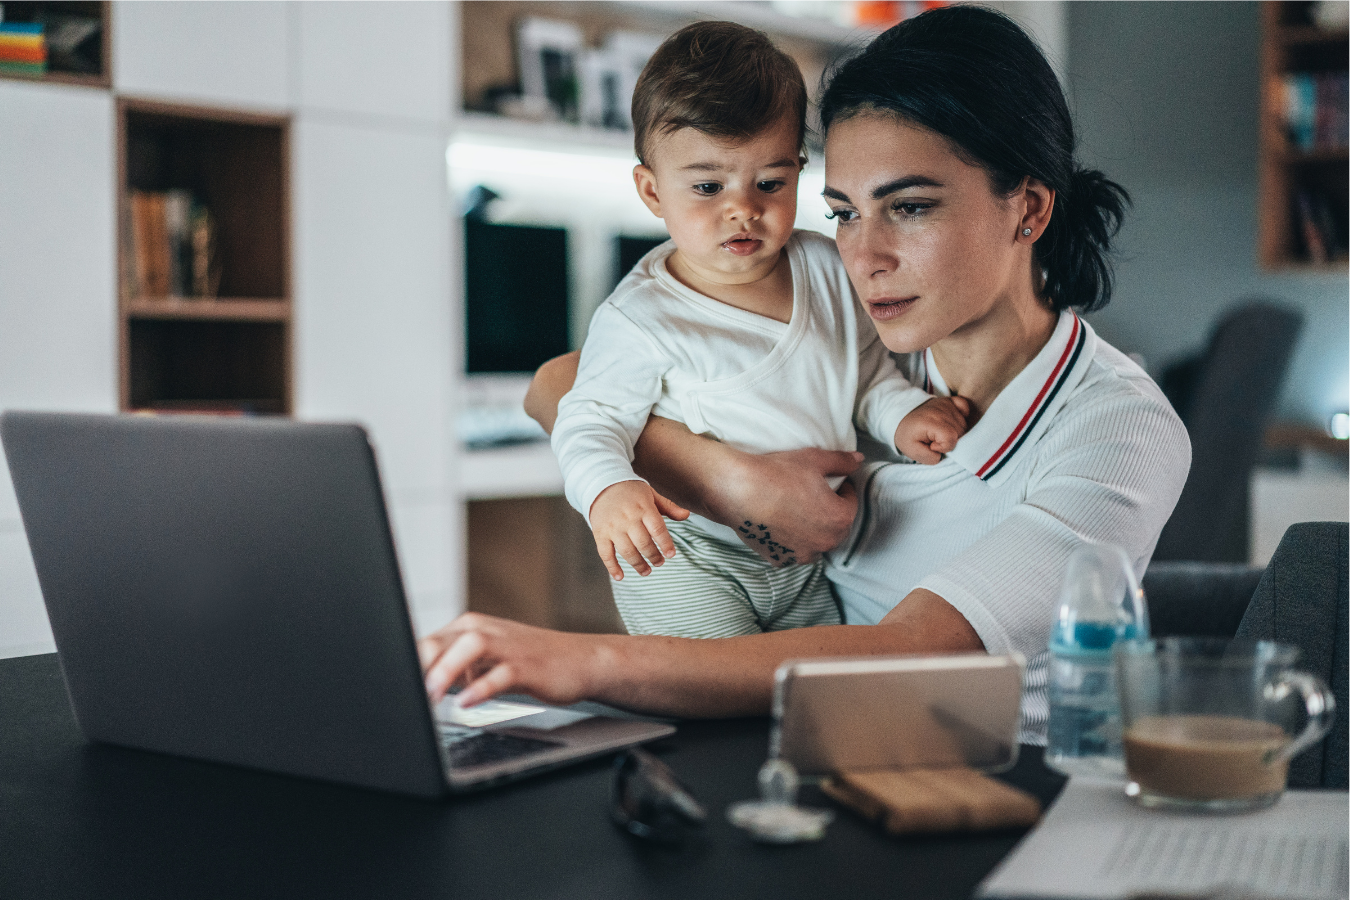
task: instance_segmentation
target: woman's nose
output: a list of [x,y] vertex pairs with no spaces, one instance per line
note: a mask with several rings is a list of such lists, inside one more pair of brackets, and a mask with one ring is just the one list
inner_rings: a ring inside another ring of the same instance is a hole
[[841,251],[847,253],[848,267],[855,278],[861,279],[887,274],[898,266],[898,256],[892,235],[886,229],[863,220],[857,223],[841,244]]

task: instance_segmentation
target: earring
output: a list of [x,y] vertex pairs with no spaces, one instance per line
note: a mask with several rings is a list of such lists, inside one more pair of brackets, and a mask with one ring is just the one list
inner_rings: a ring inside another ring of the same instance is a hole
[[1024,228],[1022,231],[1022,236],[1030,236],[1032,233],[1032,229],[1028,228]]

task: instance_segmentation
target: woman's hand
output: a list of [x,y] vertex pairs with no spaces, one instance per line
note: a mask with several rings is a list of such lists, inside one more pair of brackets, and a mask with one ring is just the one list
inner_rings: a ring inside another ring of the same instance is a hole
[[845,482],[837,492],[831,489],[826,478],[852,474],[864,458],[858,453],[809,448],[758,455],[741,453],[716,490],[705,496],[711,518],[735,528],[747,545],[774,566],[811,563],[840,544],[849,533],[859,505],[852,482]]
[[475,613],[465,613],[446,626],[419,641],[418,650],[429,698],[436,703],[455,685],[465,686],[458,696],[461,704],[468,707],[502,693],[520,692],[555,705],[569,705],[593,695],[588,672],[594,656],[594,636],[559,632]]

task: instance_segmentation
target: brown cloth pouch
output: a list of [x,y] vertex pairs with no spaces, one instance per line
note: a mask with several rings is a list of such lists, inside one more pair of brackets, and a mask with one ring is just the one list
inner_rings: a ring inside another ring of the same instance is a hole
[[1032,826],[1040,819],[1040,802],[1028,793],[965,767],[945,769],[875,770],[840,773],[821,783],[822,790],[839,803],[878,823],[891,835],[977,831]]

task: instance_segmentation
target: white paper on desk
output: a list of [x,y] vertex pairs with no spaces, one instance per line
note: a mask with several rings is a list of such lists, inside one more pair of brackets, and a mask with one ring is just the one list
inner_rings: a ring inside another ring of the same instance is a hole
[[1122,784],[1071,779],[1041,823],[981,885],[976,896],[995,898],[1080,898],[1084,900],[1118,900],[1141,894],[1208,895],[1223,891],[1254,897],[1340,900],[1347,896],[1347,860],[1350,853],[1350,804],[1344,791],[1288,791],[1273,808],[1251,813],[1230,815],[1200,815],[1141,809],[1123,795]]

